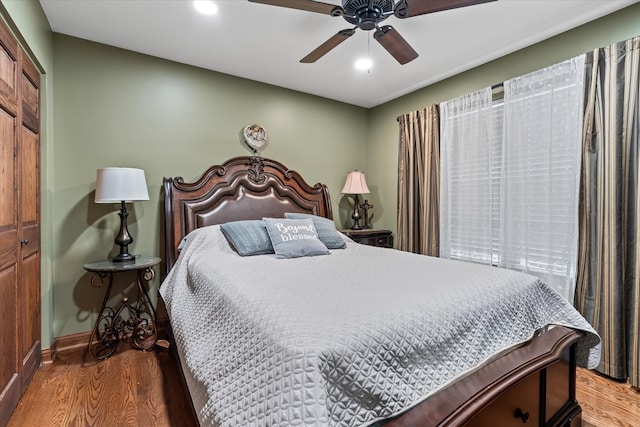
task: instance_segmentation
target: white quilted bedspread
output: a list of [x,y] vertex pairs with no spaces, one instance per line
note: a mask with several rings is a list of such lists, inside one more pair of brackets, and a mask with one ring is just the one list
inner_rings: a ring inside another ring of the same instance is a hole
[[410,254],[394,250],[364,246],[349,241],[347,249],[331,251],[331,255],[291,259],[276,259],[274,255],[240,257],[231,249],[217,226],[196,230],[188,238],[182,254],[161,287],[193,402],[202,426],[366,426],[410,407],[501,351],[530,339],[536,330],[548,324],[564,325],[589,332],[579,345],[579,365],[594,367],[599,357],[599,339],[588,323],[560,296],[534,277],[507,270]]

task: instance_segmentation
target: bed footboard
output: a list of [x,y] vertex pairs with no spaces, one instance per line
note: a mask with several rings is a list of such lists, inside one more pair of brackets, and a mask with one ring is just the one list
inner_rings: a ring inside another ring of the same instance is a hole
[[451,426],[480,427],[493,426],[519,426],[525,423],[531,426],[581,426],[581,409],[575,397],[576,373],[576,341],[582,336],[581,332],[559,326],[553,326],[536,335],[531,341],[486,364],[477,370],[447,387],[407,412],[386,423],[384,427]]

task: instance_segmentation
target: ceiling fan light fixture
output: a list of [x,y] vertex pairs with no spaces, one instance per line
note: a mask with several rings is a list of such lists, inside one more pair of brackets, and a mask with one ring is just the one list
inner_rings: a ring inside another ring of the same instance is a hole
[[193,4],[196,10],[203,14],[208,15],[215,15],[218,11],[218,7],[213,1],[209,0],[194,0]]
[[373,65],[373,61],[369,58],[361,58],[356,61],[355,64],[356,69],[363,71],[369,71]]

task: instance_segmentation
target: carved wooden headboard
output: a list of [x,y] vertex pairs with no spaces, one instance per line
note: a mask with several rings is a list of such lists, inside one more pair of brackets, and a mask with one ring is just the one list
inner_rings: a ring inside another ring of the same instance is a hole
[[182,177],[164,178],[165,264],[168,273],[178,257],[178,246],[185,235],[199,227],[239,220],[260,219],[264,217],[282,217],[285,212],[297,212],[308,213],[332,219],[332,208],[327,186],[319,183],[312,186],[306,183],[299,173],[287,168],[279,162],[265,158],[244,156],[233,158],[220,165],[216,165],[207,169],[198,180],[192,183],[186,183]]

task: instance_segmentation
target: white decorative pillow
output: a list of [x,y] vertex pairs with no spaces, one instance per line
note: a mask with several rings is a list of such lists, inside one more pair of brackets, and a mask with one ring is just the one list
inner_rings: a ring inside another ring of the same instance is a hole
[[277,258],[290,258],[320,255],[325,255],[330,252],[325,245],[319,240],[317,232],[311,219],[262,218],[265,224],[271,240]]

